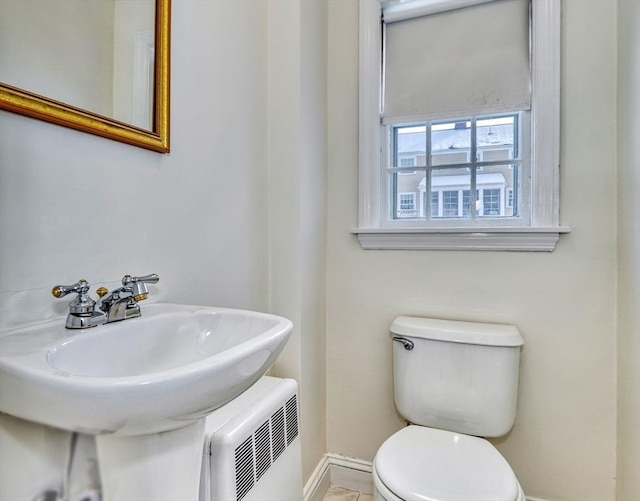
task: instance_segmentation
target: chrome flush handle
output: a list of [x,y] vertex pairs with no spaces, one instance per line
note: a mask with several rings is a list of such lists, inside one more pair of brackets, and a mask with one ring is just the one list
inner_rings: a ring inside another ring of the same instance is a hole
[[393,336],[393,341],[401,342],[406,350],[412,350],[414,347],[414,342],[410,340],[400,336]]

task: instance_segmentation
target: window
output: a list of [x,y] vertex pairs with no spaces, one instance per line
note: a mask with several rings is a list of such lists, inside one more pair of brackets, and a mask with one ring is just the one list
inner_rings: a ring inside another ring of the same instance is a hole
[[482,198],[479,205],[481,209],[479,212],[481,216],[489,217],[493,216],[497,216],[501,215],[500,198],[500,189],[490,188],[492,189],[482,189]]
[[399,197],[400,201],[399,204],[401,210],[414,210],[415,206],[415,194],[411,193],[402,193]]
[[439,208],[440,192],[435,191],[437,192],[431,192],[431,211],[432,217],[438,217],[441,213],[440,209]]
[[[384,2],[361,0],[360,95],[360,204],[359,228],[354,229],[363,248],[541,250],[552,251],[561,233],[570,231],[558,223],[559,67],[559,3],[555,0],[471,0],[483,4],[432,16],[428,10],[433,2],[388,0]],[[485,86],[479,95],[482,99],[473,99],[473,93]],[[507,88],[504,95],[495,95],[495,89]],[[469,70],[474,78],[466,78],[463,69]],[[475,86],[473,92],[468,90],[469,81]],[[518,21],[495,23],[495,19]],[[413,208],[410,203],[407,194],[413,195]],[[384,23],[379,21],[384,10]]]
[[[493,216],[512,220],[520,218],[519,204],[511,205],[508,210],[493,200],[490,207],[475,195],[471,198],[471,193],[480,193],[475,188],[483,186],[485,192],[491,185],[499,195],[507,189],[512,193],[520,194],[520,167],[522,163],[520,156],[520,115],[512,114],[486,117],[470,117],[463,120],[426,122],[418,124],[388,126],[391,157],[387,163],[391,198],[398,198],[400,192],[413,192],[424,193],[428,190],[439,197],[442,192],[454,192],[461,205],[454,210],[445,204],[442,211],[439,206],[435,210],[425,207],[411,213],[412,217],[430,221],[444,217],[464,219],[471,222],[478,217]],[[417,168],[415,162],[408,163],[403,155],[408,147],[423,159],[421,168]],[[391,219],[407,218],[407,211],[392,211]],[[411,170],[403,168],[411,165]]]
[[458,217],[459,212],[458,209],[458,191],[454,190],[449,190],[441,192],[443,196],[443,200],[442,217]]
[[398,195],[397,212],[397,218],[406,217],[410,217],[415,216],[415,193],[401,193]]

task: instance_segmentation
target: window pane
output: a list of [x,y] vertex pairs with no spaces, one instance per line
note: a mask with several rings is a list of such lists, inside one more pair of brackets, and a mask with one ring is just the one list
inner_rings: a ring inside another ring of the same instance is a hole
[[483,189],[481,198],[482,202],[482,211],[481,216],[499,216],[501,211],[500,210],[500,189],[490,188],[492,189]]
[[506,164],[508,165],[487,166],[483,167],[477,174],[476,183],[478,189],[477,216],[482,217],[510,217],[518,215],[518,201],[519,197],[518,176],[518,169],[517,164]]
[[502,160],[508,160],[516,158],[518,154],[515,141],[517,137],[516,127],[517,123],[517,117],[512,115],[504,117],[481,119],[477,121],[476,137],[477,145],[477,158],[479,162],[488,162]]
[[394,127],[394,136],[395,152],[392,164],[397,167],[426,166],[426,126],[406,126],[404,127]]
[[470,158],[471,144],[471,121],[460,121],[458,122],[437,123],[432,125],[431,132],[431,165],[435,166],[442,165],[462,164],[469,162]]
[[442,192],[443,196],[443,217],[458,217],[458,190],[447,190]]
[[432,171],[431,178],[431,218],[470,218],[470,186],[471,178],[467,169],[461,168],[456,169],[440,169]]
[[420,171],[409,171],[401,173],[392,173],[391,177],[393,185],[393,199],[395,202],[393,212],[393,219],[402,219],[424,217],[424,205],[425,177],[424,170]]
[[[429,212],[431,219],[445,219],[472,220],[479,218],[502,218],[517,217],[520,212],[520,193],[518,139],[519,114],[510,115],[428,122],[423,125],[407,124],[389,126],[392,132],[391,185],[391,217],[395,219],[424,219]],[[425,148],[428,144],[431,164],[425,166]],[[427,174],[431,182],[426,184]]]
[[415,193],[401,193],[399,196],[399,206],[401,210],[415,210]]
[[470,209],[471,207],[471,195],[470,197],[471,191],[469,190],[463,190],[463,216],[468,217],[469,217],[471,213]]

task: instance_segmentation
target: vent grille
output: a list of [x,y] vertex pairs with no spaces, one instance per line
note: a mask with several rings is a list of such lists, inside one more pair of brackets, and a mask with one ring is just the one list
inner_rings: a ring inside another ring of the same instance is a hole
[[267,421],[260,426],[254,435],[255,447],[255,457],[256,481],[260,479],[270,466],[271,462],[270,439],[269,422]]
[[241,500],[254,485],[254,463],[252,445],[252,437],[250,436],[242,442],[242,443],[235,451],[236,483],[236,496],[238,500]]
[[293,440],[298,436],[298,430],[297,407],[297,395],[293,395],[287,402],[285,406],[285,413],[287,425],[286,435],[287,439],[287,445],[290,445]]
[[271,418],[272,436],[272,444],[273,460],[275,461],[279,457],[286,447],[285,434],[285,418],[284,409],[280,407]]
[[240,501],[247,494],[298,435],[298,419],[297,396],[293,395],[284,406],[279,408],[235,449],[236,493],[236,500]]

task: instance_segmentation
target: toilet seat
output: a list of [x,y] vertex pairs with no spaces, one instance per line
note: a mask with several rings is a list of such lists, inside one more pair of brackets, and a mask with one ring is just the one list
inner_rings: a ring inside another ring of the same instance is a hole
[[374,479],[380,481],[383,485],[381,490],[387,490],[386,498],[394,499],[388,494],[392,493],[396,498],[406,501],[520,501],[524,496],[516,478],[508,463],[490,443],[483,439],[442,430],[433,429],[420,426],[408,426],[387,439],[379,449],[374,461]]

